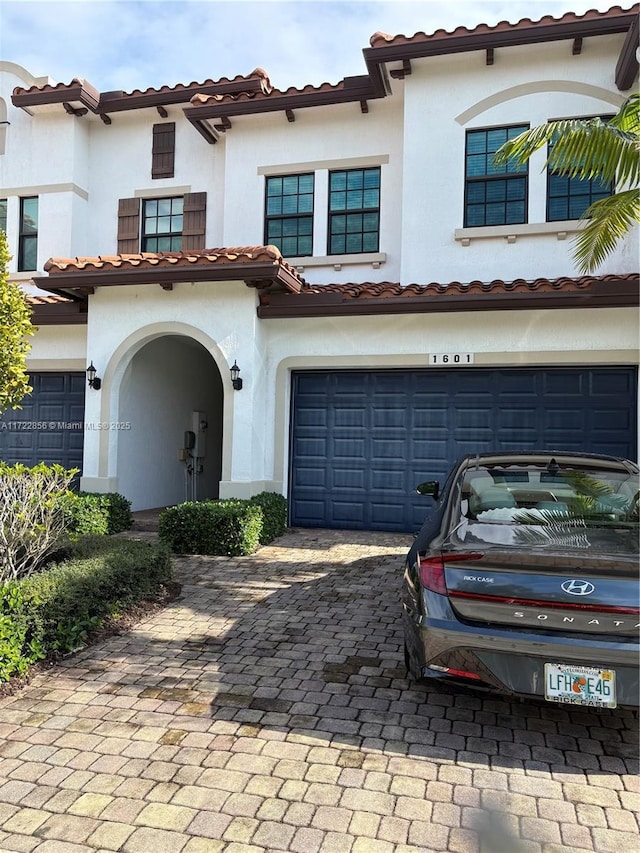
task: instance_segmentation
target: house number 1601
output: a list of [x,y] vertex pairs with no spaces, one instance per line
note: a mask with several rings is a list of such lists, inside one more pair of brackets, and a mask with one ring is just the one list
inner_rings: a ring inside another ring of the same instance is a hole
[[433,365],[452,366],[460,366],[473,364],[474,360],[474,357],[472,353],[440,353],[438,354],[431,354],[429,357],[429,363]]

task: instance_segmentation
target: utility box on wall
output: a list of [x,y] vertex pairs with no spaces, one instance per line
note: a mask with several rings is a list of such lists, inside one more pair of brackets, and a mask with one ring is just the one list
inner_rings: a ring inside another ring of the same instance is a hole
[[199,459],[205,458],[206,452],[206,433],[208,426],[206,413],[197,411],[192,411],[192,430],[195,435],[195,444],[192,452],[192,456]]

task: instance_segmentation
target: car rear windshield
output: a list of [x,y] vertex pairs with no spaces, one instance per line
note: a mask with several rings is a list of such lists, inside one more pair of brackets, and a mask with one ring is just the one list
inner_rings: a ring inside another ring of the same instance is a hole
[[542,525],[556,523],[568,523],[583,526],[634,528],[638,526],[638,498],[640,486],[638,474],[625,471],[594,466],[559,465],[552,460],[544,465],[520,464],[480,465],[467,469],[462,483],[460,508],[462,517],[478,523],[520,525]]

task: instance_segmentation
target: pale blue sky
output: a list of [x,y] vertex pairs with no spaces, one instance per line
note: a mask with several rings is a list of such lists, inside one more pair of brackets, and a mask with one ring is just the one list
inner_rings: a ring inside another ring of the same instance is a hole
[[[353,2],[318,2],[314,0],[184,0],[71,0],[63,3],[58,0],[0,0],[0,58],[18,63],[37,76],[47,76],[66,84],[74,77],[84,77],[99,90],[147,88],[249,74],[256,66],[264,67],[276,88],[335,82],[346,76],[366,73],[361,50],[369,45],[370,35],[379,30],[393,34],[423,32],[509,20],[514,22],[526,17],[536,20],[547,14],[557,17],[570,10],[580,14],[592,8],[603,10],[615,5],[615,0],[512,0],[396,0],[357,0]],[[632,1],[618,3],[628,9]]]

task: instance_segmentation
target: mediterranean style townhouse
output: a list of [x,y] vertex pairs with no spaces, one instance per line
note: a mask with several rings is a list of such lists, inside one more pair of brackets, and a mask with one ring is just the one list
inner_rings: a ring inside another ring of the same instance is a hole
[[261,68],[245,76],[142,90],[99,92],[83,78],[59,85],[10,62],[0,62],[0,214],[13,257],[10,275],[28,290],[37,328],[29,361],[34,393],[0,422],[0,455],[7,460],[59,462],[82,469],[82,489],[123,493],[137,510],[208,497],[249,496],[266,489],[287,495],[292,526],[415,531],[426,509],[415,484],[442,475],[459,454],[497,449],[556,449],[603,452],[637,459],[638,235],[631,232],[595,275],[577,275],[570,246],[585,206],[615,188],[547,176],[543,150],[524,168],[495,168],[492,154],[509,136],[552,119],[612,115],[637,84],[638,5],[488,26],[394,36],[376,33],[363,53],[365,74],[322,85],[277,90]]

